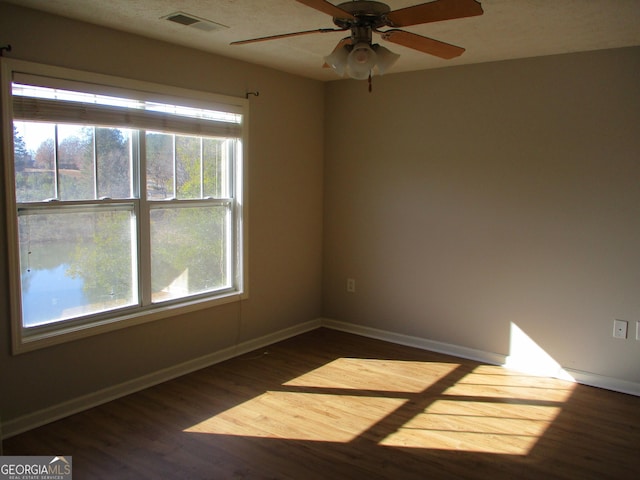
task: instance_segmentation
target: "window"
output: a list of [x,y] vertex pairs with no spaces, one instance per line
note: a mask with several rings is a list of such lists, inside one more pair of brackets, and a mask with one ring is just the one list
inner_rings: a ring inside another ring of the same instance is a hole
[[4,138],[9,138],[4,150],[7,199],[14,351],[18,352],[238,299],[245,296],[246,269],[243,212],[243,143],[247,101],[5,59],[2,63]]

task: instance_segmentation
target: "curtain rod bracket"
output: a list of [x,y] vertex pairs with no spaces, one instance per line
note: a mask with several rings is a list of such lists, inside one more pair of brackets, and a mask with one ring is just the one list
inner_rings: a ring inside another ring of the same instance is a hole
[[0,57],[2,57],[5,51],[7,52],[11,52],[12,48],[10,44],[6,44],[8,45],[4,45],[0,46]]
[[247,91],[245,94],[245,98],[248,99],[250,95],[253,95],[257,97],[259,96],[259,91],[255,91],[251,92],[252,91]]

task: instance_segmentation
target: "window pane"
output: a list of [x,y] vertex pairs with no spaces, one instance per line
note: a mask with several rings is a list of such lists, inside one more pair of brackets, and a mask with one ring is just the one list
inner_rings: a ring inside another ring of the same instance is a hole
[[89,211],[71,213],[58,210],[54,213],[27,214],[19,216],[20,256],[23,320],[24,327],[40,325],[66,319],[113,309],[137,303],[137,283],[135,279],[135,261],[132,255],[135,243],[133,223],[133,207],[127,210]]
[[229,230],[228,221],[228,208],[221,206],[206,207],[160,208],[150,211],[151,225],[152,301],[158,302],[187,296],[228,287],[230,280],[228,270],[229,256],[227,235]]
[[14,121],[14,144],[16,199],[18,203],[43,201],[55,197],[55,176],[54,149],[55,125],[50,123],[28,122]]
[[130,143],[131,131],[126,129],[104,128],[96,128],[96,148],[98,180],[98,198],[106,197],[116,199],[132,198],[132,163]]
[[203,148],[204,176],[204,197],[220,198],[228,196],[226,185],[227,185],[227,159],[225,154],[223,157],[223,149],[229,141],[223,139],[205,138]]
[[156,200],[169,199],[175,197],[173,184],[174,172],[174,159],[173,135],[149,132],[146,135],[147,191],[147,197],[152,200]]
[[58,158],[59,180],[59,199],[67,201],[72,200],[96,199],[94,167],[94,128],[72,125],[58,125]]
[[176,161],[177,187],[178,193],[177,198],[182,199],[197,199],[202,198],[201,183],[201,139],[197,137],[176,136]]

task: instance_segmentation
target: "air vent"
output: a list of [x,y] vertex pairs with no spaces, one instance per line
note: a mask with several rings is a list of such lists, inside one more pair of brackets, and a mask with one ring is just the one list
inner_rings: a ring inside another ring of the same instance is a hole
[[176,12],[160,18],[182,25],[194,28],[207,32],[211,32],[228,28],[227,26],[220,24],[182,12]]

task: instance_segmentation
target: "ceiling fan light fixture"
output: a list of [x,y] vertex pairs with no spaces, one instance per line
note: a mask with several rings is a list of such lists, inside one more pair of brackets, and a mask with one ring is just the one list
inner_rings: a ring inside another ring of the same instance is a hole
[[347,67],[347,61],[350,51],[349,46],[344,46],[335,50],[329,55],[324,58],[324,60],[338,75],[342,77],[345,75]]
[[401,55],[392,52],[385,47],[378,44],[374,44],[373,48],[376,53],[377,59],[376,67],[379,74],[382,75],[392,66],[393,66],[400,56]]
[[348,73],[351,78],[363,80],[368,78],[374,66],[376,65],[377,57],[376,53],[369,44],[362,42],[355,45],[349,54],[347,59]]

